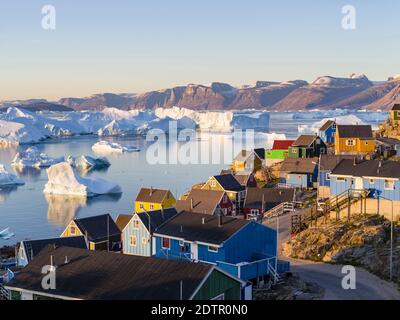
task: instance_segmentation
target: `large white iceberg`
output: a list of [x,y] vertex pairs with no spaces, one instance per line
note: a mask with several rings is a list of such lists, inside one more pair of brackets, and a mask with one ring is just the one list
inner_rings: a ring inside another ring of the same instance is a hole
[[73,169],[69,163],[65,162],[50,167],[47,171],[48,177],[48,181],[45,186],[44,191],[45,194],[56,195],[79,196],[90,197],[106,194],[117,194],[122,193],[120,186],[114,183],[98,178],[84,178],[78,175]]
[[50,157],[46,154],[42,153],[35,147],[31,147],[22,152],[17,153],[12,162],[12,165],[22,168],[47,168],[53,165],[64,161],[64,157],[54,158]]
[[106,141],[102,141],[95,143],[92,147],[92,151],[98,153],[122,153],[137,152],[141,150],[136,147],[127,145],[123,145]]
[[0,187],[12,187],[22,185],[26,184],[25,183],[25,182],[19,178],[17,176],[6,171],[4,165],[0,164]]
[[84,170],[99,169],[108,167],[111,165],[109,161],[106,157],[95,157],[87,155],[83,155],[76,158],[75,158],[71,156],[68,157],[67,161],[70,165],[79,169]]

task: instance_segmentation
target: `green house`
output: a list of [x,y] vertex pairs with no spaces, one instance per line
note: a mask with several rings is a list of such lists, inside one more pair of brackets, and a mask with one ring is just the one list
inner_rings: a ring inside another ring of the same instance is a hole
[[295,141],[293,140],[275,140],[272,149],[270,149],[266,150],[265,157],[266,160],[283,160],[288,157],[289,151],[288,151],[290,146],[292,146]]
[[302,135],[289,147],[288,158],[307,158],[318,157],[322,154],[327,154],[327,147],[326,145],[319,136],[309,135]]

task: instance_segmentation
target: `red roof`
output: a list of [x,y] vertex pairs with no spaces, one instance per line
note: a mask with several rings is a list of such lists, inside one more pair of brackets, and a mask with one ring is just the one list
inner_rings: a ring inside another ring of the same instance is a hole
[[292,146],[295,141],[293,140],[275,140],[273,145],[272,150],[288,150],[289,147]]

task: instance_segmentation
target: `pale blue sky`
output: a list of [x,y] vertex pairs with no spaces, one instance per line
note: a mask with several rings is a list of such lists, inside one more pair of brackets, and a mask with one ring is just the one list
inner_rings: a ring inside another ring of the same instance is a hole
[[[83,96],[103,92],[138,92],[194,83],[206,84],[216,80],[237,85],[247,84],[259,80],[280,80],[303,79],[310,81],[321,75],[348,76],[351,72],[364,73],[372,80],[382,80],[392,75],[400,73],[400,18],[400,0],[318,0],[248,0],[244,1],[226,0],[179,1],[153,0],[130,1],[74,0],[0,0],[0,100],[43,97],[53,99],[70,96]],[[347,4],[353,4],[357,10],[357,30],[347,32],[341,28],[341,7]],[[41,27],[41,9],[44,4],[53,4],[57,11],[57,28],[53,31],[44,31]]]

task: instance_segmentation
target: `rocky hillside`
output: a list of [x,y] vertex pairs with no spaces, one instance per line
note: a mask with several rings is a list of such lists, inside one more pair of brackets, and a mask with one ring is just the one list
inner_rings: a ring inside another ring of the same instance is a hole
[[[333,220],[326,224],[320,223],[319,227],[310,228],[300,233],[294,237],[287,243],[283,245],[283,251],[284,255],[295,258],[348,265],[361,266],[373,273],[383,278],[388,278],[389,274],[390,234],[390,222],[380,216],[374,215],[360,215],[352,218],[350,222],[339,221]],[[396,224],[394,231],[394,264],[393,273],[395,280],[400,281],[400,225]]]

